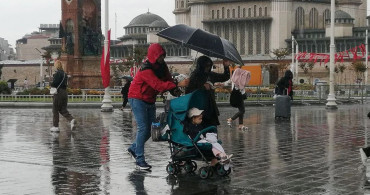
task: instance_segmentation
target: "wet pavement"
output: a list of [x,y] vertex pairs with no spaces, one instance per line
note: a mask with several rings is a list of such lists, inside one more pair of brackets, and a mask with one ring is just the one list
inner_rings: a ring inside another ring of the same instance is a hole
[[[148,141],[146,145],[146,159],[153,167],[151,172],[135,170],[134,162],[125,151],[135,136],[135,124],[129,111],[116,110],[112,113],[103,113],[98,109],[70,109],[71,114],[75,116],[79,124],[75,131],[71,133],[68,122],[62,118],[60,122],[61,133],[55,135],[49,131],[52,121],[52,109],[0,109],[0,194],[264,194],[367,194],[364,188],[365,172],[362,166],[358,149],[370,143],[370,120],[366,116],[370,106],[366,105],[340,105],[337,111],[327,111],[324,106],[311,106],[293,107],[291,121],[274,122],[274,107],[247,107],[244,122],[249,128],[246,132],[236,129],[236,124],[231,128],[227,126],[226,121],[237,109],[221,107],[219,134],[226,152],[233,153],[233,172],[227,177],[214,176],[205,180],[196,175],[182,173],[175,177],[167,175],[166,168],[170,154],[167,142],[156,142]],[[198,168],[203,164],[198,161]]]

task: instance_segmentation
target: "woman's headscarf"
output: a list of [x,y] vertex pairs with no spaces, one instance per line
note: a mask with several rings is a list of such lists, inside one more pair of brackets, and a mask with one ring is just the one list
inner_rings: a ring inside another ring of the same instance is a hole
[[201,88],[207,82],[209,74],[209,70],[207,73],[205,69],[207,64],[210,64],[210,69],[213,65],[213,64],[212,60],[208,57],[206,56],[202,56],[197,59],[197,64],[195,70],[191,73],[189,81],[189,84],[185,91],[185,93],[190,93],[196,90]]

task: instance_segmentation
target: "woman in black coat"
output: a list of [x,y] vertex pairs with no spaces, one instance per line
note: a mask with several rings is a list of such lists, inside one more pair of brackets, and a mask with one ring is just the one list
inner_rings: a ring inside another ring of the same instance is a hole
[[196,69],[191,73],[188,86],[186,87],[185,92],[187,94],[192,92],[198,89],[203,89],[207,91],[207,102],[205,103],[206,107],[203,115],[203,123],[204,127],[212,126],[216,126],[220,124],[218,119],[219,111],[216,104],[215,97],[215,93],[212,85],[216,82],[224,82],[230,79],[230,72],[229,68],[230,62],[226,60],[223,61],[224,68],[224,72],[220,73],[212,72],[211,70],[213,66],[213,62],[208,56],[202,56],[197,59]]
[[293,83],[292,81],[293,77],[293,73],[289,70],[288,69],[285,73],[284,77],[281,78],[277,83],[277,89],[276,94],[279,95],[289,95],[292,101],[293,99]]

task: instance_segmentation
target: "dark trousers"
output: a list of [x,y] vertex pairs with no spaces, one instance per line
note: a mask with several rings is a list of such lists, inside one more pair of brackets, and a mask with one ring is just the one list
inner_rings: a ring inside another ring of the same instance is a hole
[[123,100],[122,108],[123,107],[125,107],[127,105],[128,101],[128,97],[126,96],[122,96]]
[[238,112],[230,119],[234,120],[239,117],[239,124],[243,124],[243,121],[245,110],[244,100],[242,100],[242,102],[238,108]]
[[53,105],[52,109],[53,113],[53,125],[54,127],[58,127],[59,125],[59,113],[64,117],[70,122],[73,118],[74,119],[70,113],[68,112],[67,107],[68,99],[68,95],[66,89],[63,89],[59,88],[57,94],[53,96]]
[[370,157],[370,147],[366,147],[368,148],[363,148],[364,151],[367,157]]

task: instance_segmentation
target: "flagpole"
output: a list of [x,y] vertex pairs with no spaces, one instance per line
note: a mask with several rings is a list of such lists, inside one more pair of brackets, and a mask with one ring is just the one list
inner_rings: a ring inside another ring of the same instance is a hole
[[[105,27],[104,34],[105,32],[104,49],[104,59],[105,59],[104,63],[105,65],[109,65],[109,62],[107,63],[110,59],[107,58],[108,52],[108,46],[109,42],[108,38],[109,22],[109,9],[108,0],[105,0]],[[112,112],[113,110],[112,102],[111,97],[109,91],[109,84],[105,89],[105,91],[102,103],[104,104],[101,107],[101,111],[104,112]],[[110,67],[108,70],[110,71]]]

